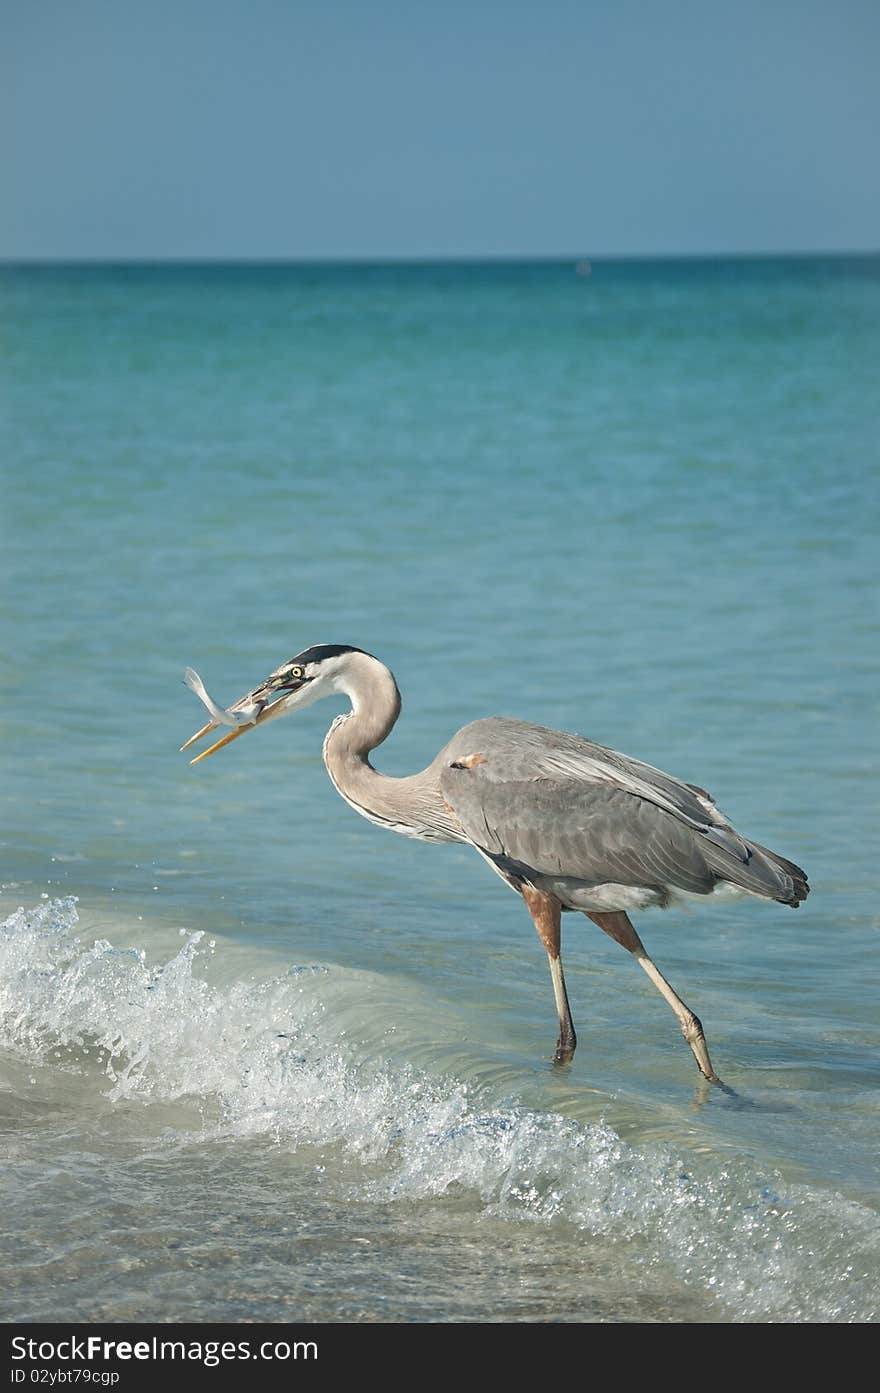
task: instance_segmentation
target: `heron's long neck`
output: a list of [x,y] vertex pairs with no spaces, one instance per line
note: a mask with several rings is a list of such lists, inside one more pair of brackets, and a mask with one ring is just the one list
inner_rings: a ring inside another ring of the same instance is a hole
[[444,805],[431,767],[413,776],[396,778],[380,774],[370,763],[369,754],[388,737],[399,716],[401,704],[398,688],[391,672],[375,659],[359,653],[338,684],[351,700],[352,710],[334,720],[324,740],[323,756],[330,778],[341,795],[352,807],[370,820],[406,835],[428,840],[446,841],[457,840],[456,825]]

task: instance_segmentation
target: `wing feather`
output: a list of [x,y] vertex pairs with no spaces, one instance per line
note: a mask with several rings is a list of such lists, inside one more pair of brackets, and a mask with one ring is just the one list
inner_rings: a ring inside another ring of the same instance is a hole
[[652,803],[701,832],[715,831],[717,844],[747,860],[747,847],[706,791],[640,761],[576,735],[512,719],[495,717],[477,721],[459,731],[447,750],[451,760],[480,750],[488,761],[482,772],[487,779],[527,781],[537,779],[565,780],[614,786]]
[[721,879],[755,892],[795,904],[809,892],[805,875],[799,867],[742,839],[706,791],[620,753],[574,735],[506,718],[487,718],[462,728],[436,760],[441,791],[467,838],[490,859],[550,876],[567,876],[590,883],[675,888],[706,894]]
[[482,851],[543,875],[571,877],[592,884],[612,883],[663,888],[670,886],[706,894],[714,880],[700,852],[698,834],[663,809],[612,786],[560,778],[505,782],[487,777],[483,765],[471,768],[449,769],[443,780],[443,793],[469,837]]

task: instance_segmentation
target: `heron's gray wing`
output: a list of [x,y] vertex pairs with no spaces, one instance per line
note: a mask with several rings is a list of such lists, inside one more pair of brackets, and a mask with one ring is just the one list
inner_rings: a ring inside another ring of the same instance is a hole
[[528,782],[538,780],[621,790],[662,810],[744,863],[749,859],[749,848],[705,791],[649,765],[576,735],[512,719],[495,717],[477,721],[461,729],[444,752],[446,766],[475,753],[483,756],[485,764],[479,766],[483,781]]
[[443,794],[471,841],[491,858],[511,870],[574,878],[592,884],[609,883],[710,892],[716,878],[702,854],[700,835],[661,808],[609,784],[561,778],[503,781],[489,776],[487,764],[448,766],[441,779]]

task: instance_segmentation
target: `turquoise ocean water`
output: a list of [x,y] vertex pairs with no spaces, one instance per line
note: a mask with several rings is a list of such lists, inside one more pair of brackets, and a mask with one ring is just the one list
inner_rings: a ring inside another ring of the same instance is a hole
[[[865,258],[710,262],[497,265],[12,268],[2,269],[2,863],[0,878],[0,1114],[2,1169],[0,1316],[10,1319],[868,1321],[880,1300],[877,1152],[877,491],[880,337],[880,261]],[[404,692],[403,718],[375,763],[394,774],[420,769],[462,723],[502,713],[578,731],[708,787],[741,830],[807,867],[814,893],[800,910],[753,902],[638,917],[649,951],[703,1020],[714,1062],[733,1094],[701,1086],[672,1014],[629,957],[580,916],[566,916],[563,945],[580,1049],[570,1070],[551,1065],[556,1025],[546,959],[523,907],[471,850],[411,843],[360,820],[333,791],[319,758],[329,702],[252,735],[194,770],[177,748],[202,720],[181,673],[192,663],[215,697],[230,702],[303,647],[320,642],[357,644],[387,661]]]

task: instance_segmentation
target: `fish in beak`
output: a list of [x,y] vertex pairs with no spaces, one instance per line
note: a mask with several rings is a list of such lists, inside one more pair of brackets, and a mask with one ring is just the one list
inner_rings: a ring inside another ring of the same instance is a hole
[[227,708],[222,708],[209,696],[199,675],[191,668],[186,669],[184,681],[208,709],[211,719],[179,748],[184,751],[221,726],[232,726],[230,731],[191,760],[193,765],[208,757],[257,725],[263,724],[286,713],[291,707],[290,696],[300,691],[306,684],[303,667],[291,662],[280,668],[265,681]]

